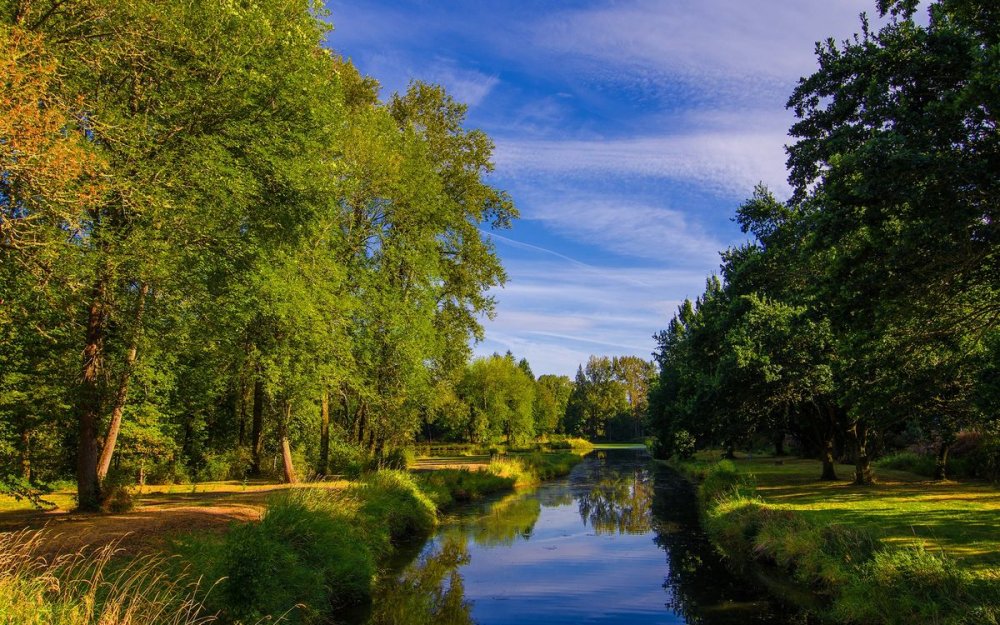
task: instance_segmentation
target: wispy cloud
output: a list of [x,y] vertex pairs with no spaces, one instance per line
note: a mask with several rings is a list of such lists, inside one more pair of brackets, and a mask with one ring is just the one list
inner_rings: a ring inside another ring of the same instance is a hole
[[714,264],[718,258],[718,251],[725,245],[704,231],[702,227],[681,211],[635,202],[625,198],[582,198],[542,202],[533,206],[531,217],[540,220],[559,233],[590,245],[621,255],[660,261],[672,265],[705,267]]
[[719,193],[745,195],[757,182],[764,182],[780,193],[787,189],[784,152],[785,130],[747,128],[741,131],[709,130],[673,135],[604,140],[532,140],[502,139],[497,141],[496,161],[498,172],[503,175],[529,176],[535,174],[646,176],[680,180],[707,186]]
[[535,26],[536,44],[581,59],[601,60],[590,65],[605,78],[630,81],[653,82],[685,81],[712,85],[712,91],[730,91],[752,84],[755,92],[785,90],[788,84],[814,67],[813,44],[832,35],[846,36],[858,30],[858,15],[863,11],[872,11],[873,3],[869,0],[825,0],[821,2],[789,2],[782,0],[751,2],[744,0],[701,0],[697,2],[664,2],[660,0],[636,0],[596,7],[563,11]]
[[652,335],[663,328],[682,300],[700,294],[706,277],[702,270],[669,270],[653,268],[598,266],[589,271],[570,262],[540,253],[506,262],[511,281],[504,287],[494,292],[499,304],[496,319],[486,322],[487,340],[476,348],[478,355],[510,350],[529,359],[536,374],[547,373],[571,374],[590,354],[609,355],[631,354],[649,359],[655,346]]
[[500,82],[499,76],[489,75],[473,69],[460,67],[453,59],[439,59],[434,65],[427,69],[426,74],[414,73],[413,78],[421,77],[427,81],[442,85],[455,99],[472,107],[478,106]]

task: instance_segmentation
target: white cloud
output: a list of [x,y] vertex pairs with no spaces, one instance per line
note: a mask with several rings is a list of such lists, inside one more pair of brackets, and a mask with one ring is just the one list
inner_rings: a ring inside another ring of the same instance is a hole
[[581,199],[544,202],[532,206],[531,218],[540,220],[561,234],[618,254],[667,262],[674,265],[705,266],[717,261],[719,251],[725,245],[709,235],[696,223],[691,223],[689,216],[676,210],[633,202],[624,198],[613,198]]
[[458,101],[466,104],[470,107],[474,107],[480,104],[500,82],[499,77],[492,75],[488,75],[473,69],[459,67],[455,61],[445,59],[439,61],[424,74],[416,73],[414,77],[421,76],[427,81],[440,84]]
[[[778,0],[748,2],[744,0],[701,0],[697,3],[656,0],[635,0],[594,8],[566,11],[552,16],[535,27],[535,40],[538,45],[581,59],[598,60],[590,65],[604,76],[639,82],[683,80],[691,82],[730,86],[753,84],[756,89],[785,89],[789,82],[810,72],[814,65],[813,44],[832,35],[843,38],[859,30],[859,13],[873,10],[872,0],[818,0],[793,2]],[[625,67],[628,73],[613,71]]]
[[596,174],[645,176],[679,180],[707,186],[719,193],[745,195],[759,182],[763,181],[780,194],[787,190],[784,147],[786,131],[751,127],[740,130],[713,129],[672,135],[603,140],[498,140],[495,159],[499,175],[554,174],[588,176]]
[[[476,353],[482,355],[510,350],[517,356],[527,358],[536,374],[553,373],[572,375],[579,363],[584,363],[591,354],[611,356],[629,354],[649,359],[656,345],[651,336],[665,326],[684,297],[694,297],[701,293],[709,269],[671,270],[637,267],[606,267],[580,264],[538,252],[505,263],[511,279],[505,287],[494,292],[498,300],[498,312],[495,320],[485,322],[487,340],[476,347]],[[501,246],[509,244],[499,240]]]

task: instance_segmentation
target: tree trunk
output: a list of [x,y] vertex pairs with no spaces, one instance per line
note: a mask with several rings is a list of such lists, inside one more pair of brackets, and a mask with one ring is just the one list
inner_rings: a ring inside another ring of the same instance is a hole
[[143,283],[139,290],[132,341],[126,356],[125,365],[120,378],[107,434],[102,448],[97,471],[98,480],[102,482],[107,476],[119,433],[124,409],[126,403],[129,386],[137,355],[138,342],[141,336],[141,325],[144,313],[145,302],[148,291],[148,285]]
[[873,472],[871,466],[871,459],[869,455],[867,447],[868,443],[868,430],[867,426],[858,421],[851,430],[855,443],[855,462],[856,466],[854,483],[857,485],[872,485],[875,481]]
[[20,435],[19,453],[20,457],[21,476],[26,483],[30,483],[31,477],[31,456],[30,452],[31,430],[27,423],[26,419],[21,428]]
[[286,483],[293,484],[297,482],[294,469],[290,445],[287,435],[287,427],[291,417],[291,413],[292,409],[291,402],[286,402],[284,418],[281,428],[281,445],[283,472],[284,479]]
[[292,485],[298,481],[295,474],[289,441],[287,436],[282,436],[281,439],[282,457],[284,481]]
[[785,432],[779,432],[774,435],[773,441],[775,452],[775,457],[782,457],[786,455],[784,447],[784,443],[786,435]]
[[834,440],[832,436],[828,436],[824,442],[824,448],[821,455],[822,465],[822,469],[821,480],[828,481],[834,481],[838,479],[835,471],[834,456]]
[[238,447],[243,448],[246,443],[246,421],[247,413],[246,409],[247,399],[247,394],[245,380],[242,373],[237,380],[237,386],[235,391],[234,406],[234,415],[237,420],[238,432]]
[[934,477],[935,480],[943,480],[947,479],[947,461],[951,443],[949,439],[943,439],[939,447],[935,466]]
[[100,481],[97,474],[99,456],[98,431],[101,404],[100,383],[105,333],[105,317],[106,279],[102,277],[95,283],[88,312],[84,349],[82,355],[81,382],[77,401],[78,443],[76,468],[78,509],[91,511],[99,509],[101,501]]
[[257,377],[254,382],[253,403],[251,434],[251,474],[258,477],[261,473],[261,457],[263,449],[263,416],[265,396],[263,382]]
[[329,435],[330,424],[329,397],[329,392],[325,387],[321,396],[321,419],[319,460],[317,470],[318,475],[326,475],[329,464],[329,444],[330,440]]

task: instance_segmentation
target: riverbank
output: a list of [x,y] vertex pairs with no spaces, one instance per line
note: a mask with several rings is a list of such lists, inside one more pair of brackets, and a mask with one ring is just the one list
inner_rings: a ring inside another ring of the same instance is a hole
[[699,481],[699,500],[705,528],[714,544],[737,569],[771,571],[792,580],[815,604],[807,607],[829,622],[843,623],[901,624],[925,623],[960,624],[994,624],[1000,621],[1000,490],[985,483],[937,483],[900,471],[880,471],[880,482],[874,487],[854,487],[846,481],[820,482],[818,463],[806,460],[762,458],[717,462],[704,459],[674,465],[684,474]]
[[[255,622],[272,616],[290,623],[305,622],[369,601],[378,572],[403,548],[427,535],[437,525],[439,514],[454,503],[471,501],[569,472],[581,455],[564,452],[507,457],[476,471],[459,468],[417,472],[379,471],[354,482],[343,481],[300,486],[254,485],[234,494],[232,485],[197,485],[184,495],[186,507],[146,506],[124,515],[66,515],[59,527],[70,534],[52,531],[8,533],[0,545],[0,561],[8,563],[0,577],[0,593],[8,603],[3,613],[10,623],[201,623],[208,617],[223,622]],[[226,525],[213,524],[212,529],[194,522],[200,503]],[[125,527],[149,538],[144,526],[152,524],[164,531],[153,541],[131,541]],[[221,512],[236,504],[246,511],[245,517]],[[121,533],[116,539],[106,526],[109,520]],[[174,521],[168,526],[154,522],[167,515]],[[165,580],[167,591],[150,592]]]

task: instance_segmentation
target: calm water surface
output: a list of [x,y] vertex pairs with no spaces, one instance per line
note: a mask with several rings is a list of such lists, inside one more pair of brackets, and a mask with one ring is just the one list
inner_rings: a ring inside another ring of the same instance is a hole
[[380,586],[368,625],[449,624],[655,624],[683,623],[711,625],[787,623],[789,618],[762,593],[734,577],[724,568],[699,529],[693,490],[690,485],[671,470],[652,464],[644,449],[594,450],[569,476],[537,488],[458,510],[423,546],[415,546],[413,560]]

